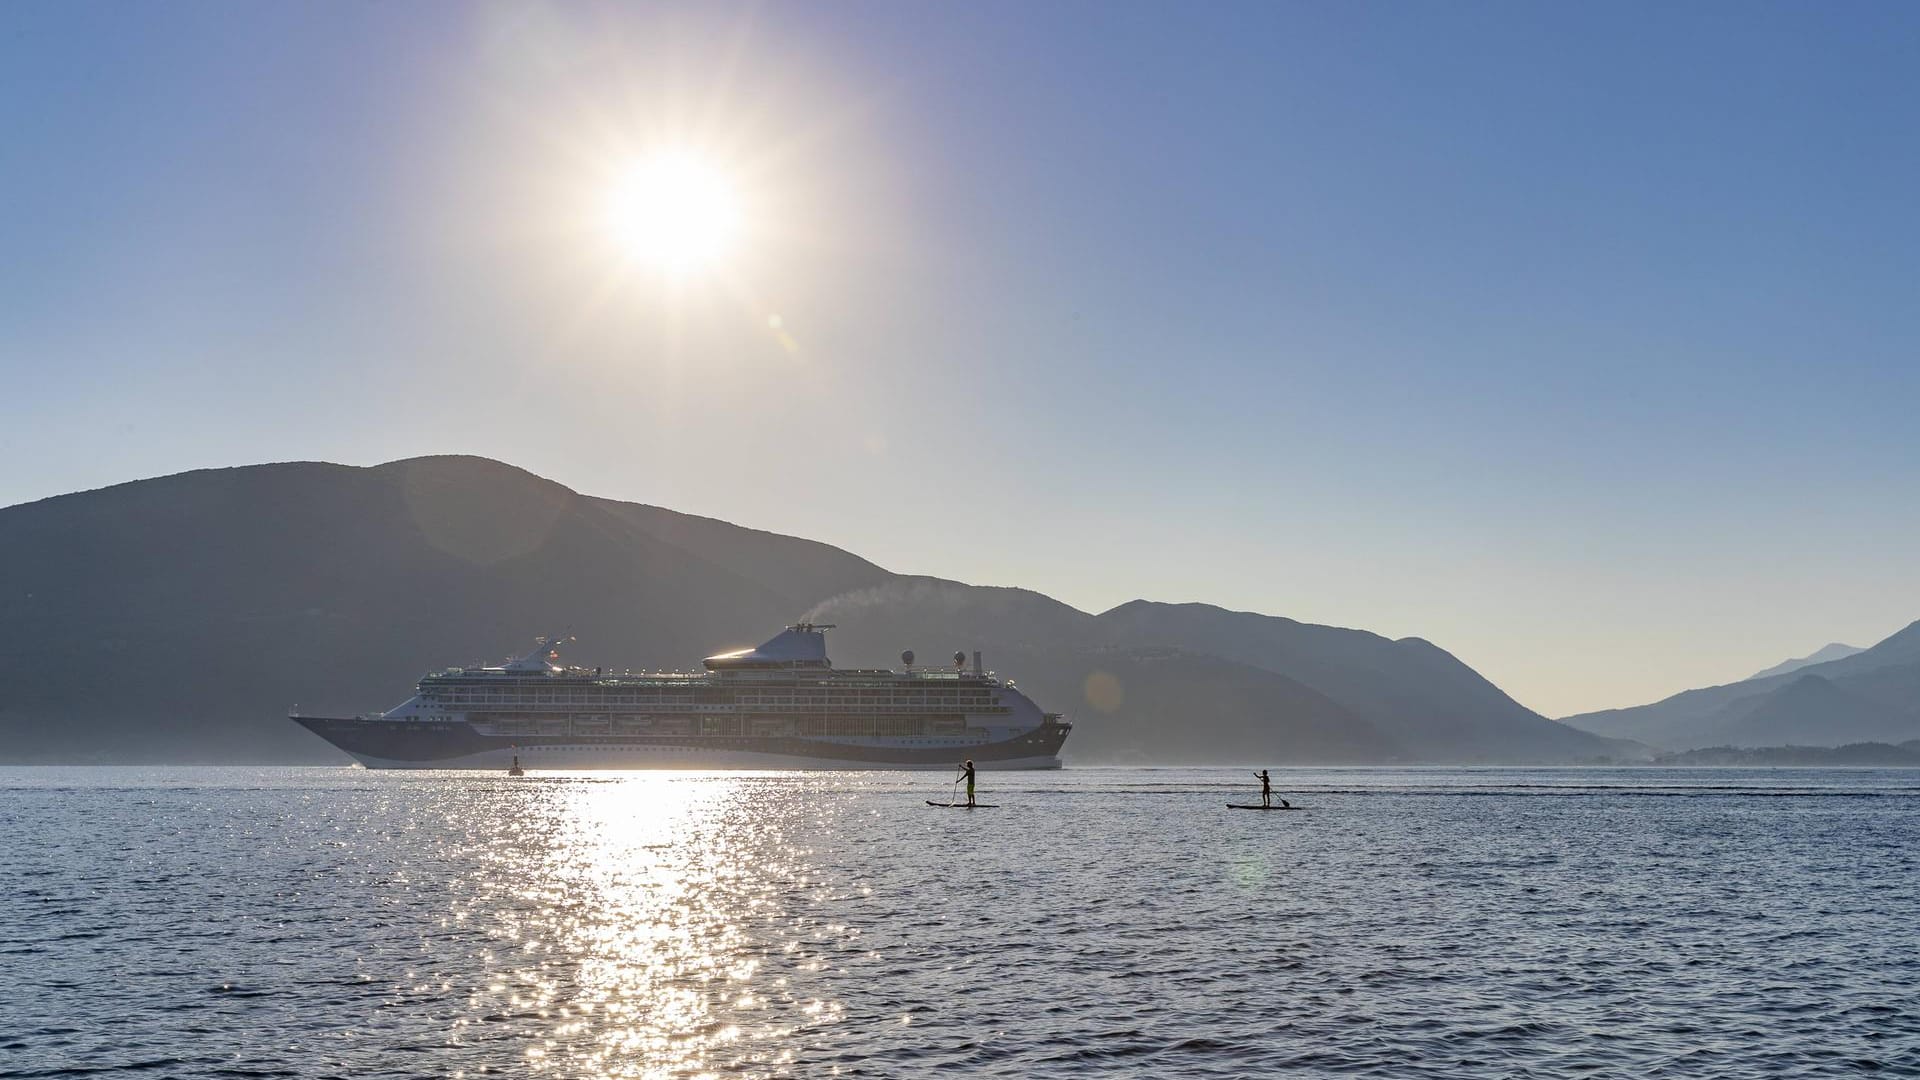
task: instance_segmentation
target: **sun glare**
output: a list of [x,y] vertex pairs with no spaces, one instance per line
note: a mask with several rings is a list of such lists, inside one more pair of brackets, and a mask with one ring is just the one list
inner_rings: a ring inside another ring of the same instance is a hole
[[726,256],[738,239],[742,216],[738,194],[728,177],[708,162],[686,153],[664,153],[642,160],[623,176],[609,202],[609,224],[616,242],[628,258],[666,273],[680,275],[712,266]]

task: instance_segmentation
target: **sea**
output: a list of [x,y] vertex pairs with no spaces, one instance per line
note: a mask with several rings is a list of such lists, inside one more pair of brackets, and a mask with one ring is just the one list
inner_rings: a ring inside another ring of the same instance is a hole
[[1920,1074],[1920,771],[1384,768],[1275,770],[1288,813],[1228,810],[1259,795],[1249,769],[1100,769],[981,774],[980,809],[948,809],[949,777],[922,773],[624,773],[533,775],[225,767],[215,768],[0,768],[0,1075],[12,1077],[1270,1077],[1795,1077]]

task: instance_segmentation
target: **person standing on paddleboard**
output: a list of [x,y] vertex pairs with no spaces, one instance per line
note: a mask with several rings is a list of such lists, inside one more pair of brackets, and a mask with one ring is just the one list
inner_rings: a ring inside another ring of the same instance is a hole
[[1254,775],[1262,782],[1262,794],[1263,806],[1270,807],[1272,802],[1272,793],[1268,769],[1263,769]]
[[961,768],[966,785],[967,805],[971,807],[975,805],[975,767],[972,759],[966,759]]

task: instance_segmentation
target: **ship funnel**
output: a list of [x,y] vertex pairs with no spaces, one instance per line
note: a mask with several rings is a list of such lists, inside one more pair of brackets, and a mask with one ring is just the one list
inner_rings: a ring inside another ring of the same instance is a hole
[[973,670],[976,675],[983,674],[982,654],[979,650],[975,650],[972,656]]

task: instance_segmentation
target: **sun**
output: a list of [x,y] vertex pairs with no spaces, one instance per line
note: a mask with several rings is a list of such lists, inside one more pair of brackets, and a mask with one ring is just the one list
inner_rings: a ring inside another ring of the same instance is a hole
[[744,218],[738,191],[728,176],[713,164],[690,152],[666,151],[643,158],[622,173],[608,199],[607,224],[614,242],[627,259],[677,277],[713,267],[736,247]]

